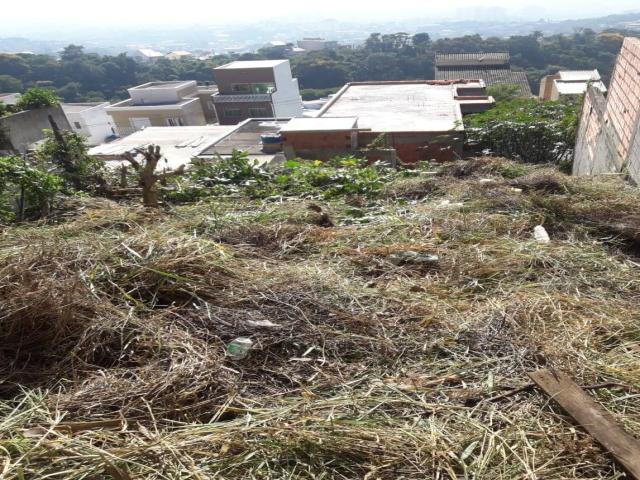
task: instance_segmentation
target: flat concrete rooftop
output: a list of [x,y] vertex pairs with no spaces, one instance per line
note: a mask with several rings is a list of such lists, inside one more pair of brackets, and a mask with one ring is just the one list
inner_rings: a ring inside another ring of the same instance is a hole
[[83,103],[65,103],[61,104],[64,111],[68,113],[76,113],[91,109],[95,107],[100,106],[109,102],[87,102]]
[[338,118],[330,117],[320,117],[318,118],[294,118],[289,123],[282,127],[281,133],[304,132],[314,132],[321,131],[325,132],[346,131],[357,129],[358,123],[358,118],[354,117],[342,117]]
[[237,61],[221,66],[220,66],[215,69],[241,69],[264,68],[272,68],[288,61],[289,60],[259,60],[255,61]]
[[347,85],[321,110],[320,117],[358,117],[358,129],[369,129],[374,132],[445,132],[464,129],[462,122],[462,115],[459,103],[455,100],[456,90],[456,82],[423,82],[356,83]]
[[277,134],[283,126],[287,124],[289,120],[265,119],[250,119],[237,125],[231,126],[231,131],[228,135],[217,141],[208,148],[205,149],[199,154],[203,156],[231,155],[234,150],[246,151],[252,158],[263,155],[261,141],[261,134]]
[[161,152],[167,161],[166,163],[162,162],[158,167],[176,168],[183,164],[187,164],[202,151],[234,130],[237,126],[227,126],[210,125],[204,126],[160,127],[150,127],[109,143],[97,146],[89,150],[90,155],[99,156],[108,160],[121,160],[124,154],[138,148],[143,148],[149,145],[157,145],[161,146]]
[[190,84],[196,82],[191,80],[192,81],[157,81],[151,82],[133,87],[128,90],[158,89],[159,88],[173,88],[184,85]]

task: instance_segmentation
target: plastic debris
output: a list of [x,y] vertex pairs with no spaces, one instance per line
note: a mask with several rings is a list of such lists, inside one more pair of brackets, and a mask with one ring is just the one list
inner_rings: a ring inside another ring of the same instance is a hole
[[463,203],[457,202],[452,202],[449,200],[444,200],[440,203],[439,207],[442,208],[449,208],[454,209],[463,207]]
[[404,252],[398,252],[393,254],[389,256],[390,261],[396,265],[411,264],[436,265],[439,261],[439,257],[437,255],[421,253],[413,251],[406,251]]
[[546,230],[542,225],[539,225],[534,228],[534,237],[537,242],[543,244],[547,244],[551,241],[547,231]]
[[227,345],[226,354],[234,360],[241,360],[247,357],[250,351],[253,346],[253,342],[251,339],[244,337],[238,337],[231,342]]

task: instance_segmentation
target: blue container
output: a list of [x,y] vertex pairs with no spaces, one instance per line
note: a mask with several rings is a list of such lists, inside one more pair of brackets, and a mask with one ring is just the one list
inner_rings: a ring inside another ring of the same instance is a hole
[[282,143],[282,136],[279,134],[262,134],[260,138],[261,138],[261,143],[264,145],[269,145],[278,144]]

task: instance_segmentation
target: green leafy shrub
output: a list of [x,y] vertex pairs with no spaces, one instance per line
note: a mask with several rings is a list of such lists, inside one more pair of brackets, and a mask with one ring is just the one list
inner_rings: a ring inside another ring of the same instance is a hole
[[34,87],[26,91],[20,98],[17,103],[17,107],[21,110],[28,110],[44,108],[55,106],[59,104],[60,100],[52,90],[38,87]]
[[168,198],[175,201],[192,201],[212,195],[228,195],[239,194],[254,198],[264,198],[272,196],[293,196],[330,198],[342,195],[370,195],[378,192],[392,174],[390,170],[364,165],[362,160],[355,157],[336,157],[327,162],[298,160],[286,162],[281,166],[267,170],[259,166],[243,152],[235,151],[230,158],[220,159],[213,162],[195,161],[192,167],[184,177],[174,180],[175,189],[169,193]]
[[88,147],[85,138],[72,131],[60,131],[61,138],[57,138],[51,130],[45,130],[45,140],[36,153],[37,160],[45,165],[53,165],[68,188],[85,191],[96,191],[103,182],[104,162],[88,154]]
[[543,102],[533,99],[520,99],[500,103],[494,108],[486,112],[469,116],[465,121],[468,142],[497,155],[520,160],[527,163],[548,163],[561,164],[571,159],[575,142],[580,102]]
[[0,157],[0,220],[7,222],[29,218],[35,219],[47,214],[54,195],[59,192],[62,185],[62,178],[27,164],[20,157]]

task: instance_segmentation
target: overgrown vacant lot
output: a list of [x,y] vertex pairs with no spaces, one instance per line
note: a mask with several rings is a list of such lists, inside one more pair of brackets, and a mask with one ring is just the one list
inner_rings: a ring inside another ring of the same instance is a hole
[[[131,479],[289,478],[330,479],[500,478],[504,479],[623,478],[621,470],[603,450],[540,392],[531,388],[510,396],[509,392],[530,383],[526,373],[541,367],[562,369],[585,387],[607,383],[609,387],[587,389],[631,434],[640,435],[640,236],[639,193],[617,178],[574,179],[545,168],[526,167],[499,159],[480,159],[392,180],[375,197],[340,197],[336,200],[219,198],[157,212],[136,206],[88,199],[47,224],[5,228],[0,239],[0,478]],[[225,345],[236,337],[251,337],[255,346],[246,360],[225,357]],[[544,224],[553,240],[548,244],[535,243],[531,232],[537,224]]]

